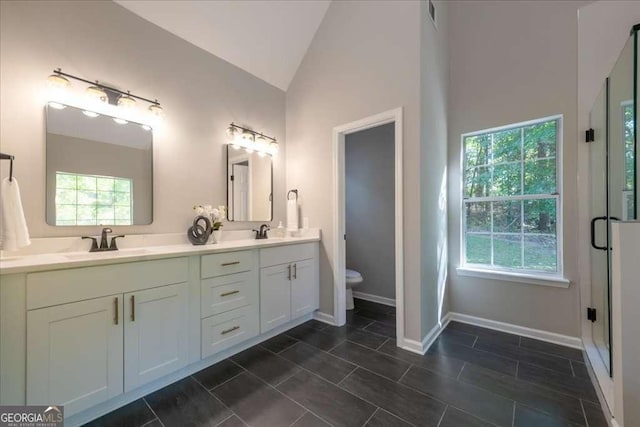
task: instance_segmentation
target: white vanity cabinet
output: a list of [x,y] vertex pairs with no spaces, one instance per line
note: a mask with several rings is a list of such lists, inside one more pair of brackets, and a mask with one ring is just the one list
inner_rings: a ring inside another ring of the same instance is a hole
[[290,321],[312,312],[318,308],[319,302],[318,243],[306,243],[302,244],[263,249],[260,252],[260,332],[264,333]]
[[[27,314],[27,373],[26,404],[63,404],[67,414],[74,414],[122,393],[127,392],[186,366],[188,360],[187,337],[187,287],[188,265],[187,258],[172,259],[36,273],[27,275]],[[84,300],[78,302],[78,286],[83,286]]]

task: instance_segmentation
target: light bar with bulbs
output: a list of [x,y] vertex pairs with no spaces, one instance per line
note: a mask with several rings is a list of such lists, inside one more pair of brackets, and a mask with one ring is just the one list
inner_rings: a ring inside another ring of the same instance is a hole
[[278,153],[278,143],[276,138],[267,136],[262,133],[237,125],[232,122],[227,129],[227,134],[230,140],[229,144],[233,148],[238,150],[243,149],[249,153],[255,152],[259,155],[265,155],[267,154],[273,156]]
[[[119,110],[128,111],[132,111],[136,105],[138,100],[145,102],[149,104],[148,110],[151,115],[157,118],[163,117],[164,111],[157,99],[153,100],[132,94],[130,91],[125,92],[97,81],[92,81],[70,74],[62,72],[61,68],[56,68],[48,78],[48,83],[51,88],[58,92],[65,91],[70,85],[69,79],[73,79],[90,85],[86,89],[86,94],[91,105],[96,106],[110,104]],[[91,108],[90,104],[83,112],[90,117],[96,117],[100,114],[92,110],[97,108]],[[48,104],[55,108],[64,108],[64,104],[57,99],[52,99]],[[121,119],[120,124],[126,124],[125,119]]]

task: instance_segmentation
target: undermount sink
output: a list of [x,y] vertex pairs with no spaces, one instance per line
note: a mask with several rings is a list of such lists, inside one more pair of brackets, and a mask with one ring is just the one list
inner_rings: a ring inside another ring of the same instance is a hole
[[62,255],[71,260],[80,260],[98,258],[106,258],[128,256],[132,256],[145,255],[150,253],[150,251],[146,249],[133,249],[129,250],[123,250],[96,252],[77,253],[67,254]]

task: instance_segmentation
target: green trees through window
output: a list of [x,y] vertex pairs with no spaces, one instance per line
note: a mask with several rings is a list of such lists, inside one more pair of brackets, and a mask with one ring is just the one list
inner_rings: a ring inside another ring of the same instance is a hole
[[463,193],[464,204],[463,215],[463,261],[465,265],[476,265],[486,268],[555,272],[559,271],[557,222],[560,197],[558,191],[557,158],[560,118],[553,118],[491,131],[463,135],[463,154],[464,158]]
[[83,175],[61,172],[56,172],[56,196],[55,201],[56,225],[129,225],[133,224],[132,199],[132,180],[125,178],[109,177],[89,175]]

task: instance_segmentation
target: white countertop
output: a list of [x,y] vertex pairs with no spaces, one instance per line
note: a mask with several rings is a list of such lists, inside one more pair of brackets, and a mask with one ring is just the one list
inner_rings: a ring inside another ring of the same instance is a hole
[[225,252],[248,249],[271,247],[294,244],[320,241],[320,231],[315,229],[311,229],[301,237],[269,238],[264,240],[246,239],[240,239],[225,241],[219,243],[196,246],[186,243],[125,248],[115,251],[91,253],[87,251],[56,252],[33,254],[7,254],[0,259],[0,275],[72,268],[167,258]]

